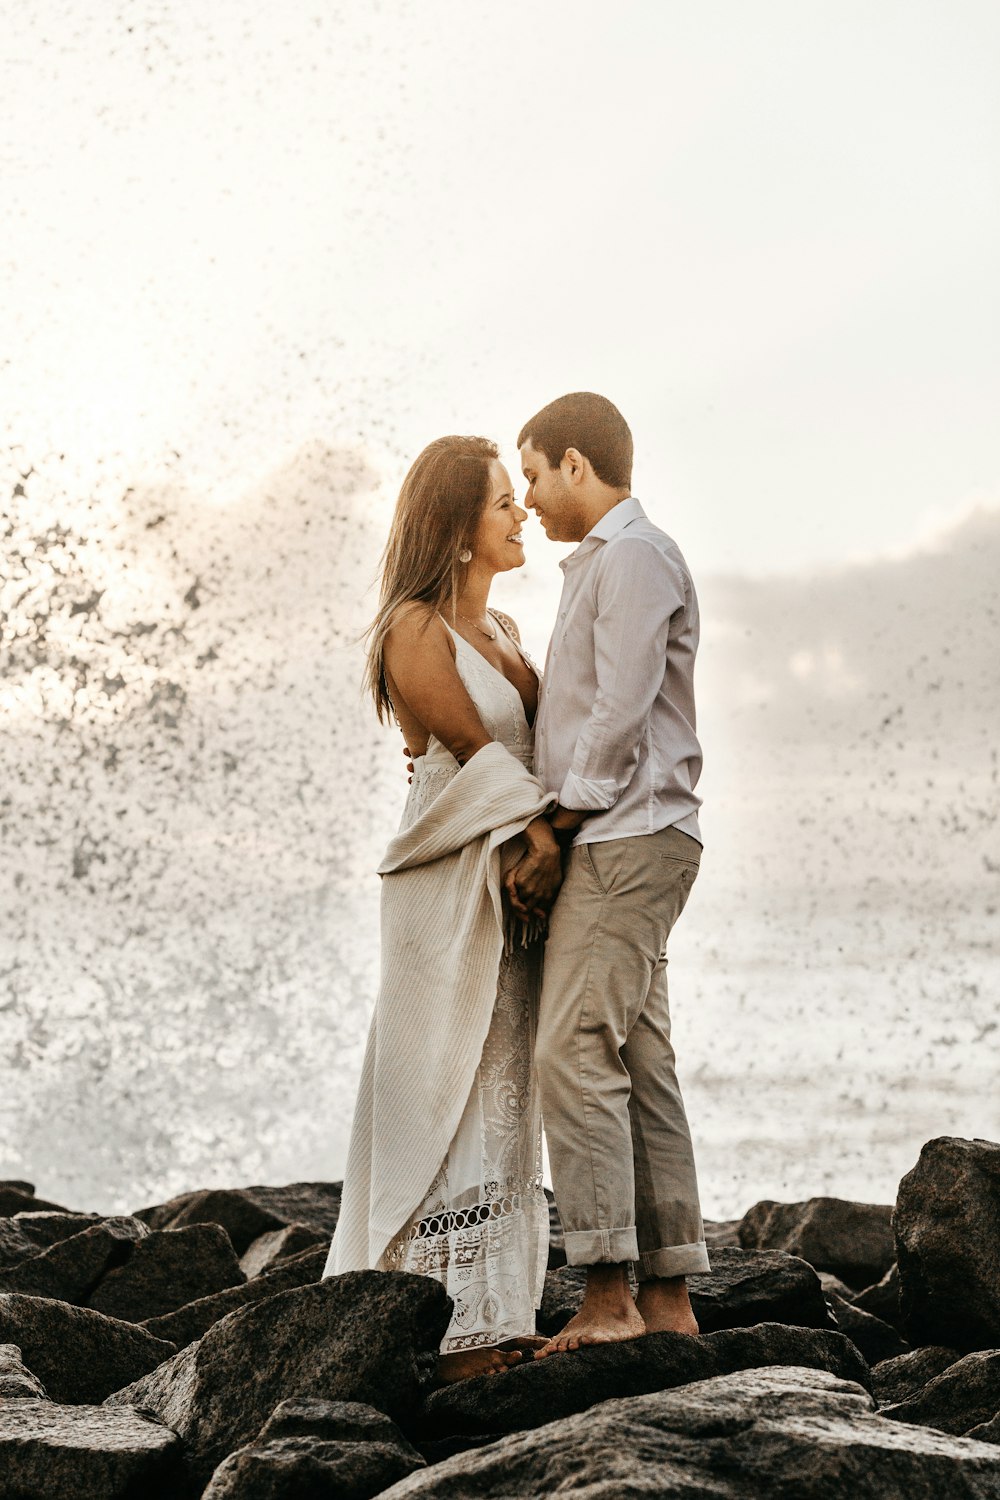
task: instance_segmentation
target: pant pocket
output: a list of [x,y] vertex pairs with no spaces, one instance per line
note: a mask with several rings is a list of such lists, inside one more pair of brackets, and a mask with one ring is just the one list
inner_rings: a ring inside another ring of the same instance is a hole
[[590,871],[602,892],[606,895],[610,894],[621,871],[629,841],[624,839],[582,845]]

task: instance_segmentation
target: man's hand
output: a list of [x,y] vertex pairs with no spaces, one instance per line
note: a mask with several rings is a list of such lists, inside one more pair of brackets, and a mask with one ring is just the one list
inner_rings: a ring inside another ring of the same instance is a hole
[[509,870],[504,878],[504,885],[513,910],[524,921],[536,920],[545,921],[552,906],[562,881],[562,863],[559,847],[546,818],[540,817],[532,822],[523,832],[529,848],[516,865]]

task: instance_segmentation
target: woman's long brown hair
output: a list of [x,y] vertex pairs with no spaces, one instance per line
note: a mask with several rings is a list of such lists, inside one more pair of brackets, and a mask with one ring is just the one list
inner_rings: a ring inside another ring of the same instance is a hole
[[450,602],[454,620],[454,606],[465,570],[458,553],[472,547],[479,521],[491,491],[490,463],[499,456],[497,445],[487,438],[472,436],[446,436],[433,441],[417,457],[403,481],[380,566],[380,606],[365,635],[367,643],[366,689],[371,693],[380,723],[394,716],[384,671],[384,642],[399,607],[410,602],[425,603],[437,609]]

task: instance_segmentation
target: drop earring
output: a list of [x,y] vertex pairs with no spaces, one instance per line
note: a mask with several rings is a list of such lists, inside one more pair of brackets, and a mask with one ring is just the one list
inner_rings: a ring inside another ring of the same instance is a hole
[[472,560],[472,552],[467,548],[463,548],[458,555],[458,559],[460,563],[466,564]]

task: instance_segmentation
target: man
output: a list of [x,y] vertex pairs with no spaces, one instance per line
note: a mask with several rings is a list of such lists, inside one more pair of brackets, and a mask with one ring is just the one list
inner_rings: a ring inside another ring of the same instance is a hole
[[[536,512],[550,540],[581,543],[563,562],[563,592],[546,664],[535,728],[535,774],[559,799],[551,824],[568,848],[563,886],[551,916],[546,948],[536,1053],[545,1130],[569,1265],[587,1266],[586,1294],[579,1312],[538,1357],[585,1344],[629,1339],[650,1331],[698,1332],[684,1276],[709,1270],[692,1149],[671,1046],[666,971],[666,940],[690,893],[701,855],[696,786],[703,759],[695,732],[693,669],[699,630],[698,599],[678,546],[647,518],[631,492],[632,434],[618,410],[600,395],[577,393],[554,400],[526,423],[518,438],[528,508]],[[512,901],[518,903],[517,882],[529,875],[531,854],[506,879]],[[639,1291],[633,1301],[627,1275],[635,1262]]]

